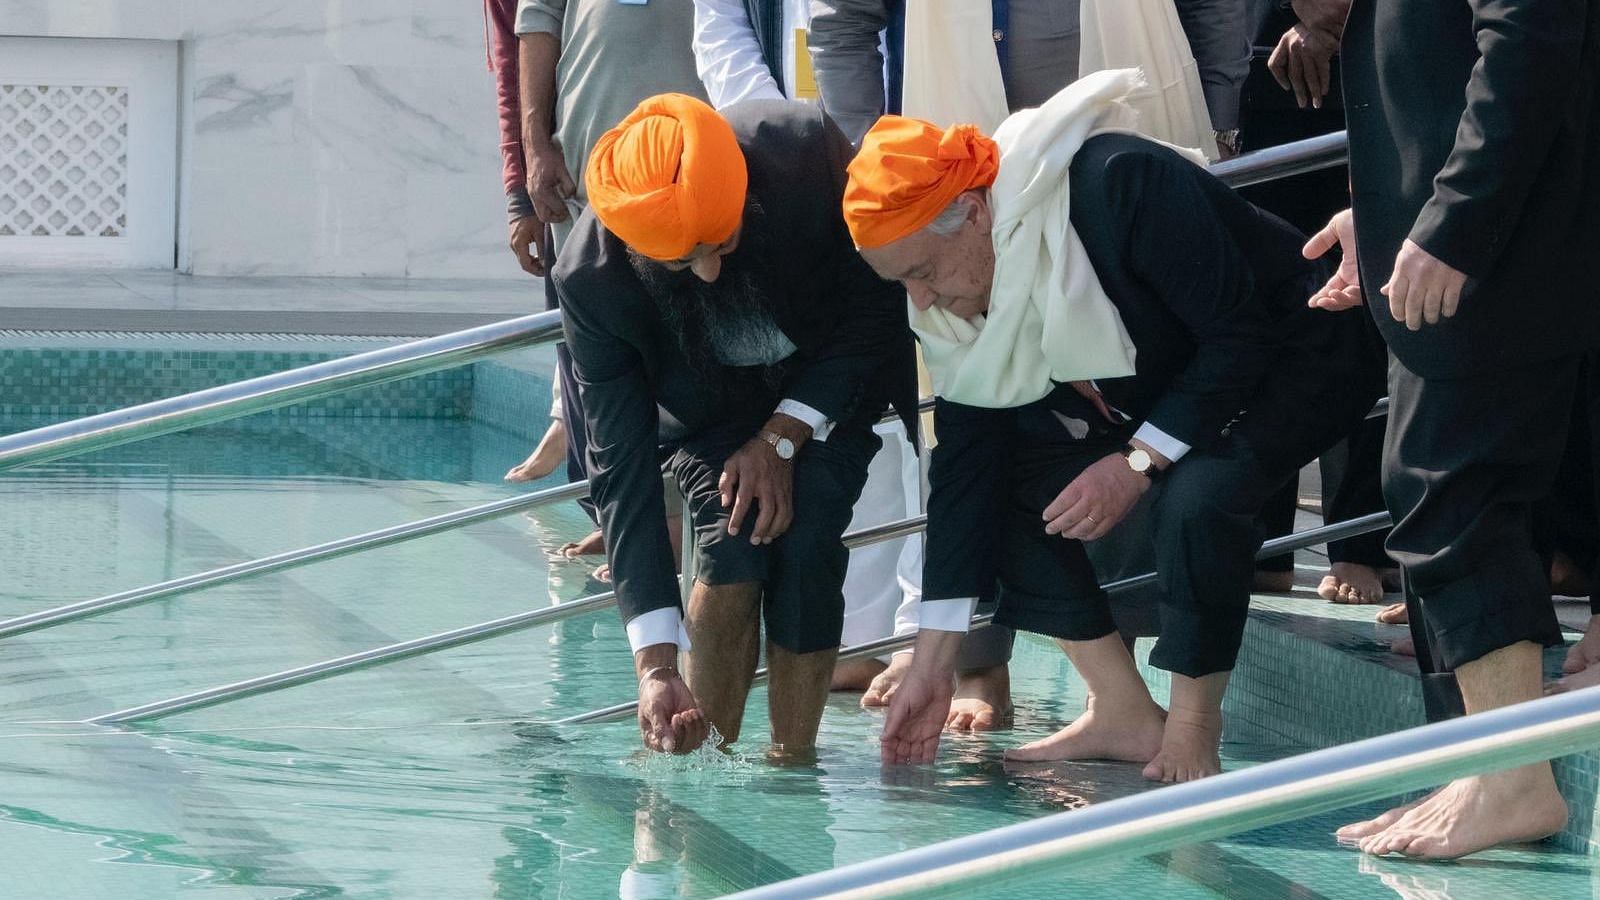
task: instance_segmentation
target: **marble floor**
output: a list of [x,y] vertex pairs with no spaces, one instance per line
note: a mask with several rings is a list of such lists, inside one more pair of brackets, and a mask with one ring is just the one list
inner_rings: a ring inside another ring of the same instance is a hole
[[544,307],[543,285],[536,279],[448,279],[190,276],[171,271],[131,271],[109,270],[55,271],[0,269],[0,330],[67,330],[237,333],[292,332],[312,334],[421,336],[447,332],[540,311]]

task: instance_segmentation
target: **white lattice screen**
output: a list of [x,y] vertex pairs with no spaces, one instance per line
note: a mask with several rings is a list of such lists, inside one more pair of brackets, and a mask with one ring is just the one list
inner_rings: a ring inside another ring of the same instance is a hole
[[124,86],[0,84],[0,236],[67,237],[121,237],[126,229],[128,118],[129,90]]

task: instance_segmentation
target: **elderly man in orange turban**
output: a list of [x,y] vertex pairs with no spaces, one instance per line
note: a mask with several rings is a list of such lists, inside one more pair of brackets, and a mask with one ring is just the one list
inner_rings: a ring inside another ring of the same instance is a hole
[[[1245,627],[1262,503],[1362,418],[1382,386],[1353,384],[1363,330],[1359,317],[1322,315],[1306,306],[1321,274],[1300,252],[1303,235],[1225,188],[1189,154],[1133,136],[1124,100],[1141,82],[1132,72],[1105,72],[1079,80],[1039,109],[1015,114],[990,139],[968,125],[944,130],[916,120],[886,116],[870,131],[850,169],[843,209],[854,240],[873,269],[906,285],[937,399],[921,627],[911,668],[892,701],[882,746],[885,762],[931,761],[951,699],[951,662],[974,603],[998,590],[996,623],[1056,638],[1090,688],[1089,709],[1059,732],[1007,754],[1018,761],[1105,758],[1139,762],[1152,780],[1183,781],[1218,773],[1222,699]],[[1083,547],[1113,531],[1148,492],[1160,594],[1161,633],[1150,662],[1173,673],[1169,711],[1155,704],[1121,638]]]
[[[729,742],[738,738],[765,622],[772,741],[782,752],[808,754],[814,742],[839,644],[848,553],[840,541],[880,441],[871,428],[892,403],[911,427],[916,399],[912,343],[899,287],[877,277],[856,252],[839,213],[851,145],[815,107],[779,101],[752,101],[718,112],[685,95],[651,97],[596,143],[585,174],[589,202],[553,271],[590,437],[588,467],[612,574],[639,676],[639,723],[647,747],[685,753],[701,743],[712,726]],[[663,511],[662,468],[678,481],[695,528],[696,578],[686,603],[681,602]]]

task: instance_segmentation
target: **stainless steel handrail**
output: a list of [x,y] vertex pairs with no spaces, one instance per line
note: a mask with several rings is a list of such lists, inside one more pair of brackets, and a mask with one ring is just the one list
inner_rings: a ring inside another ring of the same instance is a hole
[[0,471],[55,460],[340,393],[465,364],[504,351],[557,340],[562,330],[560,311],[549,311],[359,354],[1,437],[0,442]]
[[[464,364],[499,352],[558,339],[562,330],[559,310],[546,312],[408,343],[28,431],[0,437],[0,471],[68,457],[369,386]],[[1257,151],[1212,166],[1210,170],[1229,185],[1239,187],[1338,165],[1347,159],[1347,137],[1343,131]]]
[[1593,687],[1324,749],[1188,783],[1170,786],[731,895],[739,900],[800,900],[923,896],[981,882],[989,891],[1030,874],[1054,873],[1075,862],[1099,864],[1146,855],[1396,795],[1469,775],[1529,764],[1591,748],[1600,742],[1600,688]]
[[[252,560],[83,601],[0,620],[0,639],[53,627],[240,580],[286,570],[447,531],[560,501],[587,497],[589,482],[584,480],[524,495],[478,505],[440,515]],[[918,407],[922,412],[932,408],[933,398],[923,398]],[[889,414],[885,421],[897,420],[897,414]]]
[[562,500],[587,497],[589,483],[582,481],[458,510],[444,514],[223,567],[101,597],[10,618],[0,622],[0,639],[3,639],[221,585],[436,534]]
[[[123,724],[157,719],[320,680],[354,670],[369,668],[514,632],[615,605],[615,594],[609,592],[588,598],[317,663],[110,713],[87,720],[91,724]],[[1266,557],[1383,528],[1389,523],[1388,513],[1377,513],[1286,536],[1264,543],[1259,555]],[[845,544],[852,549],[917,533],[925,528],[927,516],[917,516],[854,532],[845,536]],[[846,649],[841,656],[873,655],[902,645],[893,637]],[[1107,590],[1123,590],[1154,582],[1154,572],[1110,584]],[[620,706],[598,711],[613,717]],[[986,618],[979,616],[974,623],[987,624]]]
[[1217,163],[1209,167],[1212,173],[1231,187],[1239,188],[1342,165],[1348,161],[1348,138],[1345,130],[1247,153],[1234,159]]
[[[1255,558],[1266,559],[1318,544],[1347,538],[1388,527],[1391,523],[1388,512],[1381,512],[1265,541]],[[874,656],[912,646],[917,636],[913,633],[882,638],[840,650],[838,659],[844,661]],[[637,700],[606,707],[558,720],[559,725],[596,724],[626,719],[636,713]],[[1151,572],[1108,583],[1100,587],[1109,595],[1156,583],[1157,575]],[[974,630],[989,625],[993,617],[991,613],[979,613],[972,618],[969,627]],[[766,680],[769,671],[763,667],[757,670],[754,683],[759,684]]]
[[[0,639],[57,626],[231,582],[283,571],[365,550],[395,544],[568,499],[587,497],[588,481],[580,481],[526,495],[483,504],[432,517],[277,554],[58,607],[0,620]],[[1383,398],[1375,405],[1368,418],[1386,415],[1390,400]],[[923,398],[918,407],[921,412],[932,408],[933,398]]]
[[[118,711],[85,720],[91,724],[109,725],[148,721],[318,681],[341,674],[466,645],[616,605],[615,593],[610,591],[589,597],[312,664]],[[845,542],[851,549],[916,533],[925,525],[925,517],[919,516],[861,530],[845,536]]]

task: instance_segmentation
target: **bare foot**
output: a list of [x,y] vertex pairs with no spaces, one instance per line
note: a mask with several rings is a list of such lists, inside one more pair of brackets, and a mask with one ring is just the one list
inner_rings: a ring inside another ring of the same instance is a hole
[[552,474],[565,460],[567,453],[567,436],[563,422],[558,419],[552,422],[538,445],[526,460],[510,469],[504,476],[504,480],[510,482],[525,482],[538,480]]
[[887,668],[875,677],[864,693],[860,702],[862,708],[887,707],[893,695],[909,670],[913,659],[913,654],[909,652],[901,652],[893,655]]
[[1373,819],[1362,821],[1343,826],[1335,832],[1336,840],[1342,843],[1354,845],[1364,838],[1387,829],[1403,816],[1437,794],[1438,790],[1421,799],[1389,810]]
[[1383,576],[1376,568],[1355,563],[1335,562],[1330,567],[1329,574],[1323,578],[1317,590],[1318,595],[1327,601],[1340,604],[1373,604],[1382,602],[1386,586]]
[[592,571],[591,576],[595,581],[607,584],[611,583],[612,579],[611,569],[609,563],[597,567]]
[[1004,760],[1019,762],[1034,762],[1082,759],[1104,759],[1144,763],[1151,761],[1161,749],[1165,711],[1152,701],[1142,708],[1098,711],[1092,696],[1085,712],[1064,728],[1052,735],[1005,752]]
[[1170,702],[1160,750],[1142,772],[1146,778],[1167,783],[1191,781],[1220,773],[1219,743],[1223,724],[1222,704],[1231,672],[1224,671],[1193,677],[1173,672],[1170,693]]
[[1253,579],[1253,590],[1257,592],[1272,593],[1280,593],[1290,591],[1293,587],[1294,571],[1272,571],[1256,570]]
[[1397,625],[1408,624],[1409,618],[1406,606],[1403,602],[1388,605],[1378,612],[1375,619],[1378,623]]
[[1384,829],[1360,840],[1361,851],[1379,856],[1391,853],[1430,859],[1453,859],[1501,845],[1540,840],[1560,831],[1568,820],[1568,807],[1558,792],[1548,762],[1502,772],[1464,778],[1449,784]]
[[1591,616],[1583,637],[1570,648],[1563,664],[1563,672],[1569,675],[1583,671],[1600,661],[1600,615]]
[[559,550],[560,555],[568,559],[576,559],[582,556],[597,555],[605,553],[602,532],[596,529],[579,541],[565,543]]
[[830,684],[830,691],[864,691],[870,687],[875,677],[887,669],[887,665],[876,658],[868,658],[840,661],[835,665]]
[[959,676],[949,714],[946,721],[946,728],[961,731],[988,731],[1009,727],[1013,711],[1011,703],[1008,666],[1002,665],[965,672]]
[[1201,715],[1193,713],[1184,714],[1175,709],[1167,717],[1159,751],[1144,769],[1143,774],[1146,778],[1167,783],[1182,783],[1221,773],[1219,749],[1222,721],[1220,713]]

